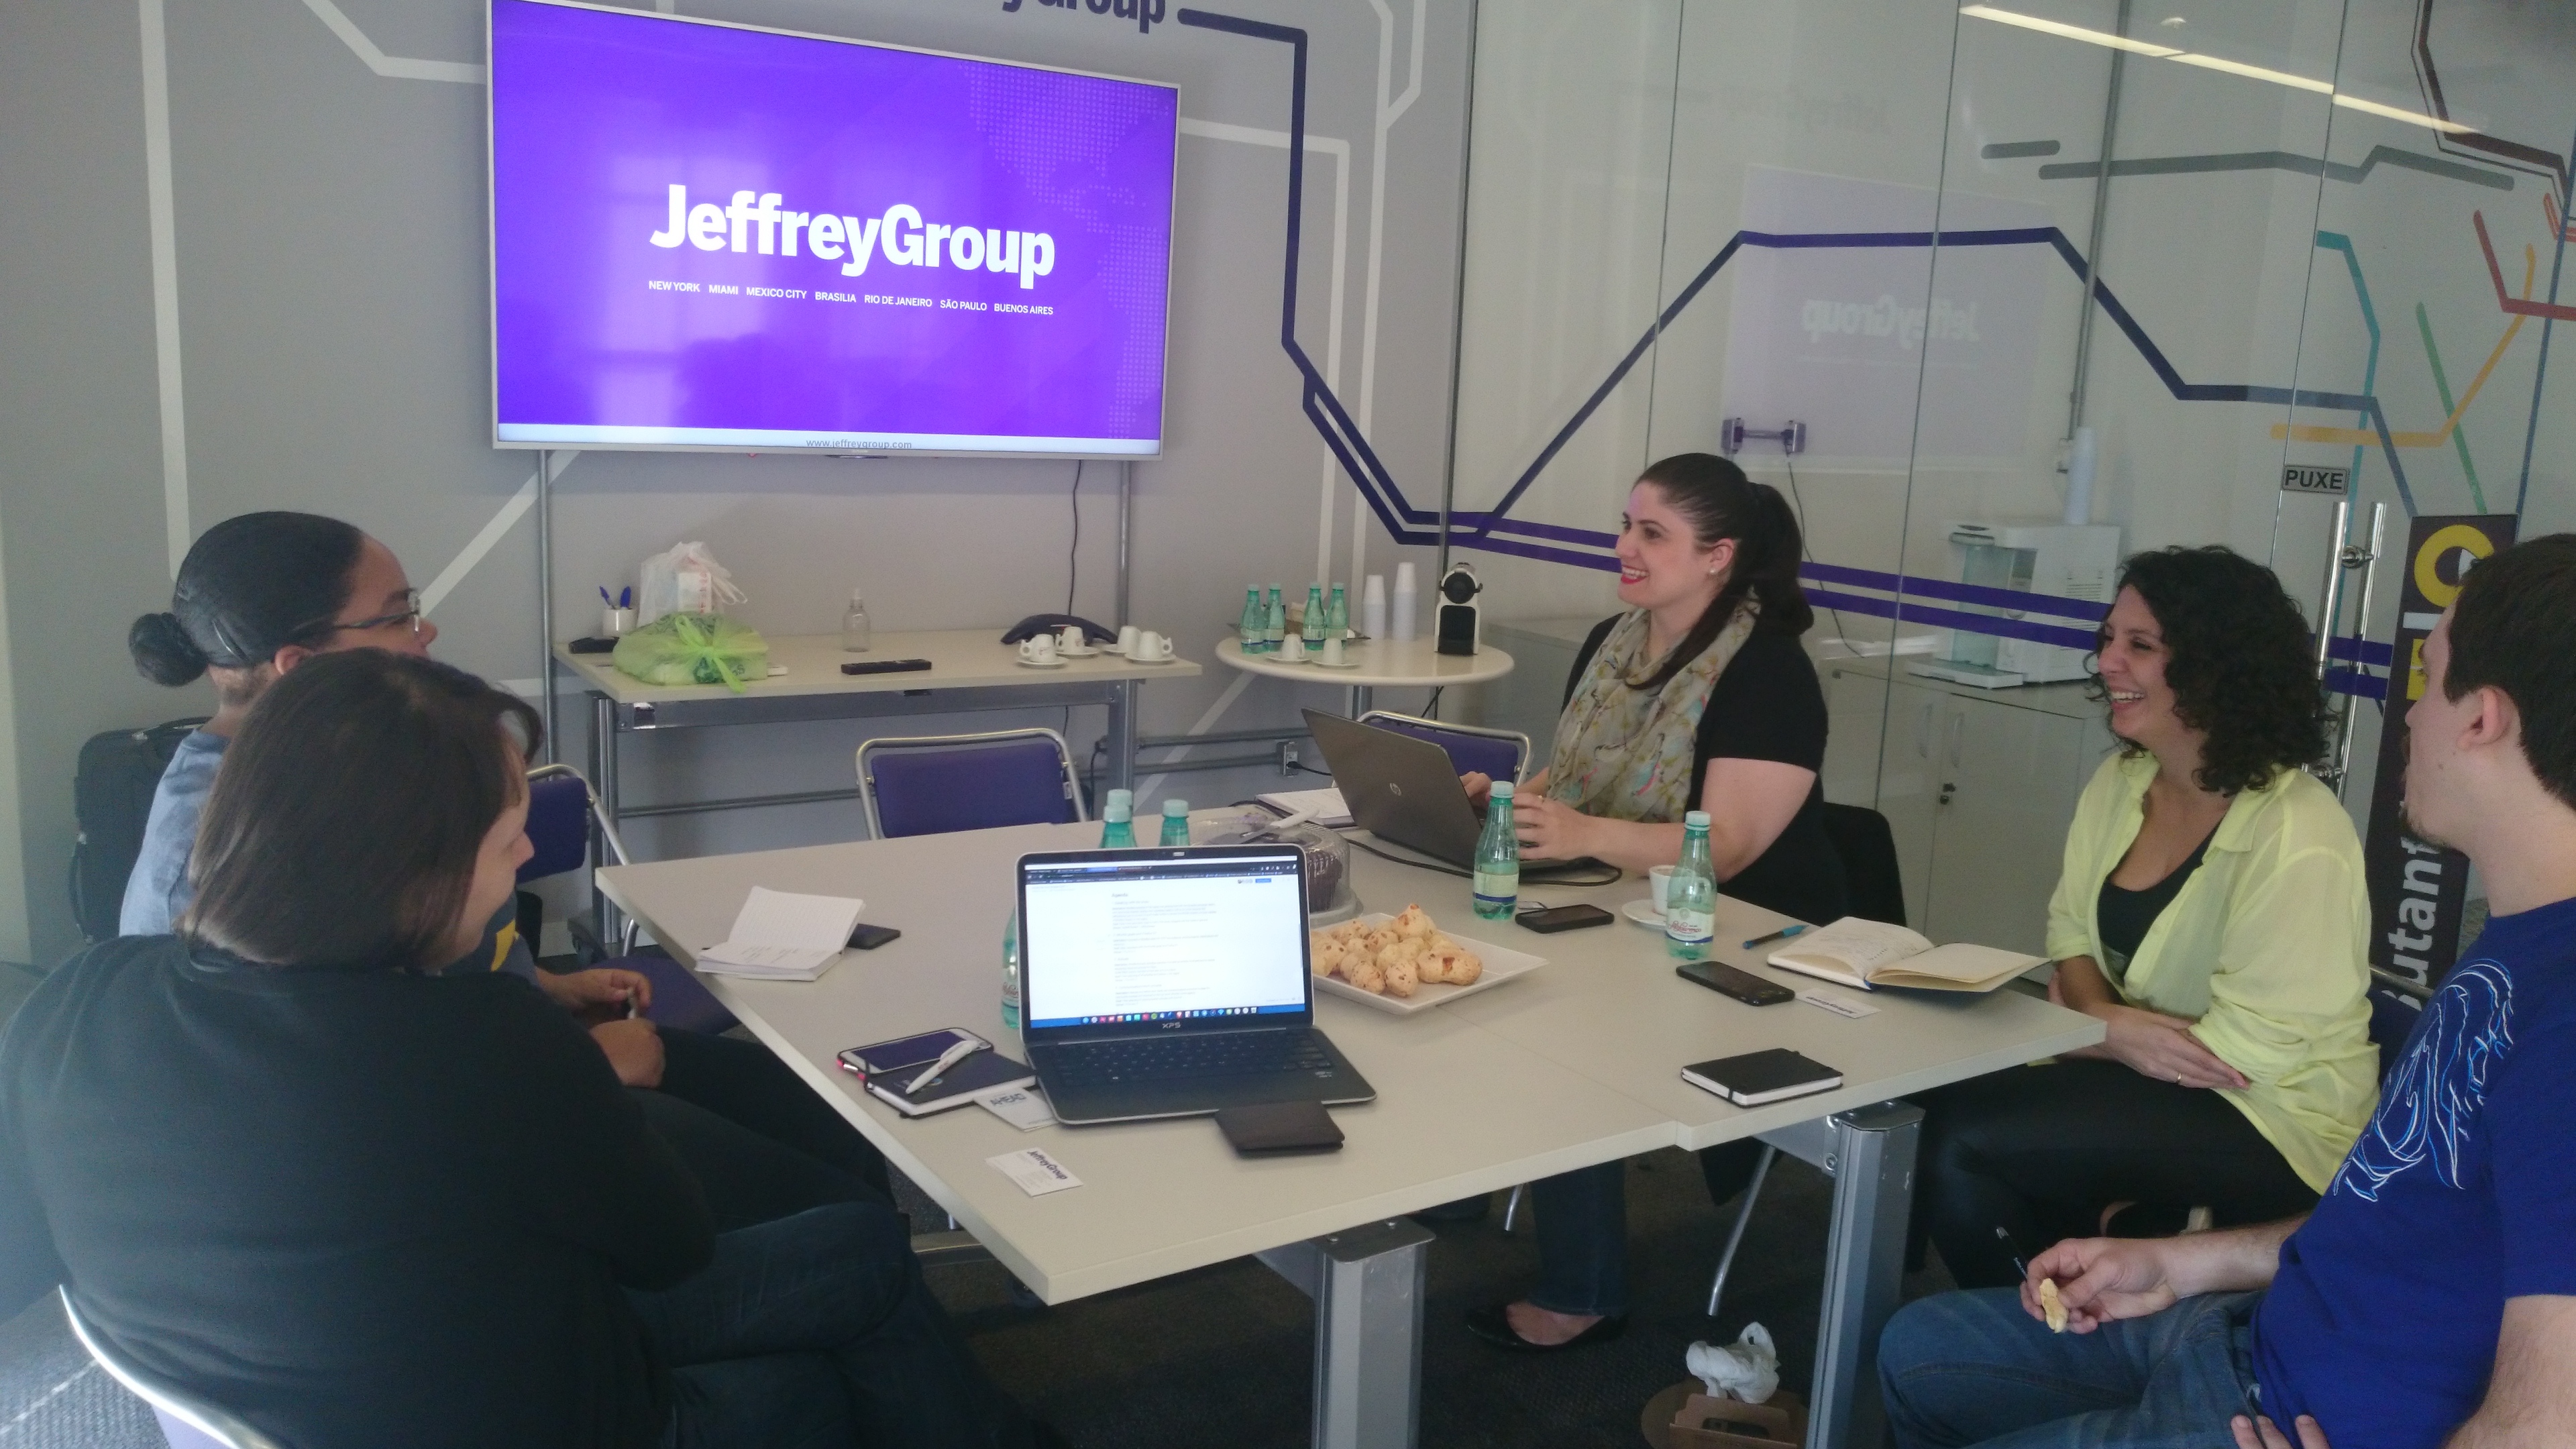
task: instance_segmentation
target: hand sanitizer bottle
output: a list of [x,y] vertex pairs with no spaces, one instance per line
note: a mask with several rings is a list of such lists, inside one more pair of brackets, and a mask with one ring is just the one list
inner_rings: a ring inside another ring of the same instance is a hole
[[860,592],[853,591],[841,625],[841,645],[845,652],[867,652],[871,646],[871,623]]

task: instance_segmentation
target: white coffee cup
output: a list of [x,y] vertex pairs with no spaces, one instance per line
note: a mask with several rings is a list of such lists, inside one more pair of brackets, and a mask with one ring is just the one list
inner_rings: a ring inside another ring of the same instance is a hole
[[1343,666],[1347,663],[1345,641],[1337,636],[1324,641],[1321,653],[1321,661],[1324,665],[1338,667]]
[[609,607],[603,610],[601,629],[601,636],[612,638],[622,636],[634,627],[636,614],[632,608]]
[[1117,647],[1119,651],[1132,657],[1139,641],[1140,633],[1138,626],[1130,624],[1120,626]]
[[1082,651],[1086,648],[1086,634],[1079,625],[1067,625],[1061,629],[1057,641],[1059,652],[1070,654]]
[[1022,641],[1018,647],[1019,657],[1024,663],[1043,664],[1057,662],[1056,640],[1050,635],[1039,634]]
[[1141,631],[1129,652],[1131,658],[1157,662],[1171,656],[1171,642],[1163,636],[1152,631]]
[[1658,914],[1665,913],[1668,893],[1675,867],[1671,865],[1658,865],[1650,868],[1648,872],[1654,907]]
[[1284,634],[1280,655],[1281,662],[1296,663],[1306,662],[1307,658],[1302,634],[1292,631]]

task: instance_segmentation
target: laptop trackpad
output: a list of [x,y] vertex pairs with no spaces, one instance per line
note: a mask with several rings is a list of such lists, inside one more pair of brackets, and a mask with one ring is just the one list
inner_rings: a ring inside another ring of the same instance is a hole
[[1218,1125],[1240,1156],[1264,1156],[1337,1151],[1343,1146],[1344,1136],[1322,1103],[1306,1100],[1228,1107],[1214,1114]]

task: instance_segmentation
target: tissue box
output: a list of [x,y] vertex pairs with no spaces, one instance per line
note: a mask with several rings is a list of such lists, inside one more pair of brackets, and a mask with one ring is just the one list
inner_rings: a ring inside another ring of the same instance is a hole
[[1806,1442],[1807,1416],[1801,1399],[1784,1389],[1762,1404],[1747,1404],[1728,1397],[1709,1397],[1695,1378],[1667,1388],[1649,1402],[1640,1420],[1647,1442],[1659,1449],[1798,1449]]

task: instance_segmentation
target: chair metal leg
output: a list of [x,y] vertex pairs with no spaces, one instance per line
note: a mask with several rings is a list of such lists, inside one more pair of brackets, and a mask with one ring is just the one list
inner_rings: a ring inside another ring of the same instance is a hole
[[1509,1195],[1502,1223],[1502,1230],[1507,1236],[1514,1232],[1517,1217],[1523,1202],[1526,1185],[1514,1185]]
[[1714,1320],[1718,1313],[1723,1290],[1768,1172],[1777,1156],[1778,1149],[1765,1142],[1758,1160],[1756,1169],[1742,1195],[1742,1201],[1725,1244],[1710,1287],[1705,1314]]

